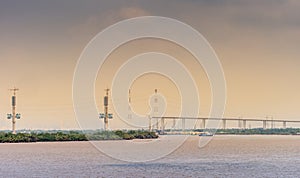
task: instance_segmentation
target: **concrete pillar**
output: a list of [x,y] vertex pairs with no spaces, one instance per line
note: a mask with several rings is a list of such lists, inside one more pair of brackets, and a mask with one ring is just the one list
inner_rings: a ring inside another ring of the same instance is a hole
[[200,119],[197,119],[194,125],[193,131],[194,130],[198,129],[197,128],[197,124],[199,120]]
[[246,129],[246,120],[243,120],[243,128]]
[[172,128],[175,129],[176,123],[176,121],[174,117],[173,120],[173,124]]
[[149,130],[151,133],[152,129],[151,116],[148,116],[149,120]]
[[205,129],[206,127],[206,119],[202,119],[202,129]]
[[164,117],[162,117],[161,120],[161,134],[164,134],[165,125],[164,124]]
[[266,129],[267,125],[267,120],[263,120],[263,129]]
[[286,129],[286,121],[283,121],[283,128]]
[[226,119],[223,119],[223,129],[226,129]]
[[242,127],[242,121],[240,120],[238,120],[238,128],[241,129]]
[[182,118],[182,130],[185,131],[185,118]]

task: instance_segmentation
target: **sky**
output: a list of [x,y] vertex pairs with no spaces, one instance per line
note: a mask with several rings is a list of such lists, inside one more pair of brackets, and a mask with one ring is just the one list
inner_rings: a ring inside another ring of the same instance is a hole
[[[7,113],[11,112],[10,100],[11,94],[8,89],[14,87],[19,88],[17,104],[17,111],[22,114],[22,119],[17,121],[17,129],[71,129],[78,128],[72,102],[72,84],[75,68],[80,55],[85,47],[92,38],[107,27],[125,19],[142,16],[160,16],[173,18],[188,24],[197,30],[205,37],[217,54],[222,65],[227,84],[227,99],[224,117],[233,117],[262,118],[268,115],[277,119],[300,120],[300,58],[300,52],[299,48],[300,40],[300,2],[295,0],[207,0],[167,0],[163,1],[129,0],[120,1],[116,0],[104,1],[89,0],[85,1],[73,0],[53,0],[49,1],[27,0],[9,0],[0,2],[0,129],[10,129],[11,125],[10,121],[5,118]],[[145,39],[131,42],[116,49],[108,58],[98,74],[95,94],[99,111],[103,111],[102,98],[104,94],[104,88],[109,87],[114,74],[120,66],[129,58],[139,53],[151,50],[163,52],[176,56],[190,71],[193,75],[197,84],[201,101],[200,110],[200,117],[209,115],[211,94],[208,79],[202,67],[195,64],[195,59],[187,52],[175,44],[163,40]],[[166,97],[168,102],[167,115],[175,115],[179,113],[180,101],[178,90],[172,82],[165,77],[153,74],[140,77],[132,86],[133,110],[141,114],[149,113],[148,98],[156,87]],[[125,127],[116,117],[111,123],[111,127]]]

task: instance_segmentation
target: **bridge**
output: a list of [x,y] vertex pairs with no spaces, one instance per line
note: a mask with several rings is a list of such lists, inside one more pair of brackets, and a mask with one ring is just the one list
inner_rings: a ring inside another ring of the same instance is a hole
[[263,129],[267,129],[267,123],[271,123],[273,129],[275,125],[275,123],[282,123],[282,128],[286,129],[287,125],[287,123],[300,123],[300,121],[288,120],[279,120],[269,119],[268,117],[264,118],[217,118],[199,117],[150,117],[149,123],[149,127],[150,131],[152,128],[151,121],[152,119],[157,120],[157,129],[159,128],[158,124],[160,119],[161,129],[163,133],[165,129],[165,121],[168,120],[173,120],[173,125],[175,125],[176,120],[180,120],[183,122],[181,123],[183,132],[186,128],[185,129],[185,124],[186,120],[190,120],[201,121],[202,123],[202,128],[200,129],[205,129],[206,127],[207,120],[222,121],[223,129],[226,129],[227,123],[227,121],[237,121],[240,129],[247,129],[247,122],[262,122],[262,127]]

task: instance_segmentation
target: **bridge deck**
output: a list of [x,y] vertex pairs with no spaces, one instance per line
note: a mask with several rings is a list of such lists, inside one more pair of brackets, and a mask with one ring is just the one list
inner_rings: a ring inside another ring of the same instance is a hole
[[173,117],[170,116],[166,117],[151,117],[154,119],[175,119],[175,120],[179,119],[180,120],[184,119],[193,120],[201,120],[199,119],[206,120],[224,120],[241,121],[259,121],[264,122],[262,121],[279,122],[300,123],[300,121],[286,120],[272,120],[264,118],[260,119],[254,118],[215,118],[199,117]]

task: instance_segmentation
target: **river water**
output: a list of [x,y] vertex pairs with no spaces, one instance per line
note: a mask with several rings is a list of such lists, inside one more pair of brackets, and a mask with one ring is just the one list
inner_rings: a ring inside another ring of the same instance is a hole
[[[300,177],[300,136],[252,136],[214,136],[211,142],[203,148],[198,148],[199,136],[190,136],[182,146],[170,154],[158,160],[142,163],[133,163],[120,161],[109,157],[102,153],[89,142],[63,142],[41,143],[34,143],[0,144],[0,177],[286,177]],[[121,149],[125,141],[114,141],[114,145],[118,145]],[[125,154],[128,150],[124,149],[121,154]]]

